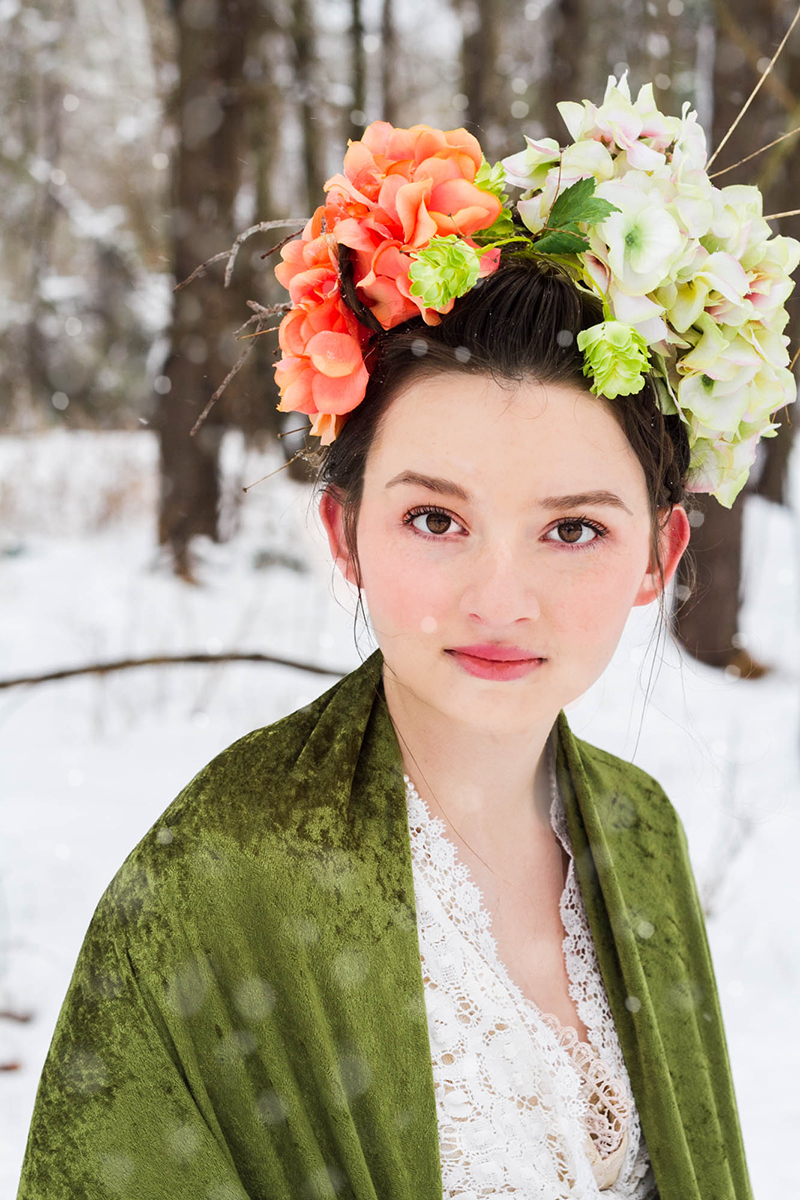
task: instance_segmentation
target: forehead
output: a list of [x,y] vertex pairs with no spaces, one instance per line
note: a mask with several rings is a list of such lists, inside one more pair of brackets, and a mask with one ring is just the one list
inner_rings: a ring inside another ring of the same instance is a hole
[[484,488],[495,493],[499,487],[528,498],[546,494],[612,489],[647,505],[646,485],[642,466],[608,404],[572,384],[502,383],[481,375],[442,373],[415,381],[393,398],[382,420],[367,461],[365,484],[382,487],[398,471],[410,470],[456,480],[474,494]]

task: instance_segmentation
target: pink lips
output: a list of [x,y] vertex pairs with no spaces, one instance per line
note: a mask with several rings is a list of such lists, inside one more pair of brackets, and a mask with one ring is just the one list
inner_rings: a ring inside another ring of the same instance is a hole
[[530,661],[541,657],[523,648],[510,645],[486,644],[478,644],[452,648],[451,652],[468,655],[472,657],[501,662],[512,661]]
[[532,656],[530,652],[519,647],[491,644],[454,648],[446,651],[462,669],[471,675],[488,680],[507,680],[518,679],[540,668],[546,660],[542,657]]

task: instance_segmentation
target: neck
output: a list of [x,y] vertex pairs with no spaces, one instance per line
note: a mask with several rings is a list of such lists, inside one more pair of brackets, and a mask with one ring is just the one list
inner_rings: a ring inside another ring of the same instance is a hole
[[384,669],[383,682],[388,709],[398,740],[405,769],[423,800],[460,832],[487,836],[493,841],[514,841],[522,831],[550,833],[550,793],[546,746],[554,721],[547,720],[504,734],[483,731],[470,724],[458,722],[421,701]]

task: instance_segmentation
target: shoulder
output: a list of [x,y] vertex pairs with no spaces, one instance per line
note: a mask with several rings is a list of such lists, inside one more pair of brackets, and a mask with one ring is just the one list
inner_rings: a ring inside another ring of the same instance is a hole
[[621,833],[635,829],[642,838],[649,841],[649,836],[676,838],[685,845],[685,834],[679,814],[659,781],[640,767],[584,740],[570,735],[574,751],[594,800],[595,808],[606,830],[610,833]]
[[179,792],[129,854],[109,886],[107,900],[128,912],[153,904],[163,909],[191,891],[197,897],[212,892],[224,904],[226,889],[240,892],[250,887],[256,870],[277,889],[295,864],[336,845],[346,837],[352,773],[372,717],[376,681],[380,679],[380,662],[373,657],[337,682],[309,704],[268,725],[247,733],[212,758]]

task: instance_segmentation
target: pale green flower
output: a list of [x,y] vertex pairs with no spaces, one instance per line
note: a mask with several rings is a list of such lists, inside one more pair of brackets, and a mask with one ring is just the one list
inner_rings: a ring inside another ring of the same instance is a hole
[[646,295],[669,281],[679,259],[685,252],[685,239],[656,188],[648,187],[645,176],[640,187],[627,177],[602,183],[596,188],[596,195],[614,204],[620,211],[611,213],[598,227],[599,235],[608,247],[607,259],[618,289],[633,295]]
[[452,300],[466,293],[475,285],[480,273],[480,253],[453,233],[445,236],[434,236],[427,247],[416,251],[409,273],[411,281],[410,292],[421,299],[426,307],[437,309],[443,308]]
[[630,295],[621,291],[611,282],[607,289],[606,298],[611,315],[617,320],[634,327],[641,334],[648,346],[665,341],[668,335],[668,328],[663,318],[664,307],[648,296]]
[[746,271],[761,258],[765,244],[773,232],[762,216],[763,198],[758,187],[754,185],[729,185],[713,192],[715,215],[707,235],[702,238],[703,245],[710,251],[724,250],[741,262]]
[[503,163],[497,162],[492,166],[484,156],[480,167],[474,180],[475,186],[482,190],[491,193],[503,201],[504,197],[504,189],[506,181],[506,175]]
[[648,347],[643,337],[632,327],[622,322],[610,320],[578,333],[577,344],[584,356],[583,375],[592,375],[594,380],[591,390],[595,395],[602,395],[610,400],[621,395],[635,394],[640,391],[644,381],[643,376],[649,365]]
[[723,507],[730,508],[746,482],[756,454],[756,447],[760,437],[773,435],[778,426],[769,425],[767,429],[754,430],[750,428],[743,430],[744,436],[729,440],[721,437],[714,440],[698,437],[692,446],[689,471],[687,477],[688,491],[712,493]]
[[501,160],[507,183],[520,188],[537,190],[543,186],[548,172],[553,163],[558,162],[561,154],[559,144],[555,139],[547,138],[536,141],[525,135],[526,149]]
[[612,143],[620,150],[625,152],[628,165],[648,172],[665,163],[664,151],[681,133],[680,119],[665,116],[656,108],[651,85],[642,87],[634,104],[631,100],[626,71],[618,83],[614,76],[609,77],[603,103],[599,108],[586,100],[583,105],[568,101],[558,103],[557,108],[575,141],[590,139]]

